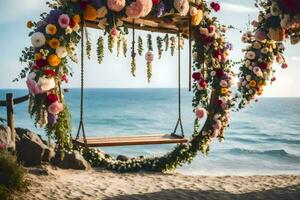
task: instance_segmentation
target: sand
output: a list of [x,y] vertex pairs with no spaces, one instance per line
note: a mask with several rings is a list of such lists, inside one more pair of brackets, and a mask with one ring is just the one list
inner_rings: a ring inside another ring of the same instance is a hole
[[139,199],[144,200],[149,199],[153,200],[158,199],[185,199],[189,200],[198,199],[220,199],[224,200],[229,199],[300,199],[300,175],[253,176],[186,176],[176,173],[172,174],[148,173],[120,174],[98,169],[93,169],[89,171],[63,170],[49,166],[44,166],[40,168],[30,168],[26,179],[30,183],[29,190],[26,194],[19,195],[16,199],[41,200],[61,200],[65,199],[80,200],[94,200],[103,199],[107,200],[128,199]]

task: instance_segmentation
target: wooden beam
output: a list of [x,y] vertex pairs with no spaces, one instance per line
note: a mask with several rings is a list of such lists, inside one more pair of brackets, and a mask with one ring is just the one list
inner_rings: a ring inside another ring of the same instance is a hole
[[14,117],[14,111],[13,107],[14,105],[13,98],[13,94],[11,93],[7,93],[6,95],[6,99],[7,115],[7,126],[10,127],[11,132],[12,136],[12,140],[15,141],[15,134]]

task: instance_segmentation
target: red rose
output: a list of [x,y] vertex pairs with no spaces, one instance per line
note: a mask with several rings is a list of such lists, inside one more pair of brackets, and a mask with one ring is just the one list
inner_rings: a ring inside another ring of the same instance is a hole
[[224,74],[223,70],[221,69],[216,69],[216,76],[217,78],[221,78]]
[[192,74],[192,78],[197,81],[198,81],[202,78],[202,74],[199,72],[195,72]]
[[69,24],[71,28],[74,28],[76,24],[76,22],[72,19],[71,18]]
[[205,35],[204,34],[200,34],[200,38],[202,42],[203,40],[204,45],[208,45],[208,44],[212,43],[213,38]]
[[221,50],[219,49],[217,49],[214,53],[214,58],[219,59],[217,60],[221,60],[223,56],[223,54]]
[[202,79],[202,80],[199,81],[199,86],[202,88],[206,88],[207,86],[207,85],[206,81]]
[[49,93],[51,94],[48,94],[46,99],[49,104],[50,104],[54,103],[58,101],[58,96],[55,94]]
[[258,66],[262,69],[266,69],[268,66],[268,64],[266,63],[260,63]]
[[295,14],[299,14],[300,12],[300,1],[298,0],[284,0],[283,2],[284,6],[288,12],[295,13]]
[[155,6],[156,5],[160,3],[160,0],[152,0],[152,2]]
[[41,59],[40,59],[36,61],[35,66],[38,70],[39,69],[47,65],[48,64],[47,60]]
[[218,12],[220,9],[220,4],[218,3],[212,2],[210,5],[212,9],[216,12]]
[[47,76],[56,76],[56,72],[52,70],[44,70],[44,74]]

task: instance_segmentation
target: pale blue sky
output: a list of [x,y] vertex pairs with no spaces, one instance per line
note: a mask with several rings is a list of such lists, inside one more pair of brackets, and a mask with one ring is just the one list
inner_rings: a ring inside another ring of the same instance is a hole
[[[147,83],[146,74],[146,64],[143,56],[137,60],[137,77],[133,78],[130,74],[130,50],[126,59],[122,57],[117,58],[115,54],[112,55],[106,50],[103,64],[99,65],[96,60],[96,52],[95,54],[96,45],[93,45],[93,59],[86,62],[85,79],[85,86],[92,88],[112,88],[124,88],[177,87],[177,56],[171,57],[168,52],[164,52],[161,60],[155,59],[153,66],[153,77],[151,83]],[[22,49],[30,44],[30,38],[27,36],[29,31],[26,27],[27,20],[37,20],[40,13],[47,10],[45,4],[46,0],[28,0],[24,1],[16,0],[12,0],[8,1],[0,0],[0,25],[1,29],[0,36],[0,57],[1,63],[0,84],[0,88],[25,88],[25,81],[23,80],[18,83],[12,83],[12,81],[23,67],[18,61]],[[300,62],[300,46],[293,46],[287,45],[286,57],[289,65],[289,67],[286,71],[277,66],[277,81],[270,87],[266,90],[264,96],[300,96],[300,78],[299,80],[300,68],[297,63]],[[245,29],[249,15],[251,20],[256,18],[257,12],[253,5],[255,0],[245,0],[241,1],[233,0],[220,0],[222,8],[221,12],[217,14],[221,22],[226,25],[231,24],[240,29]],[[228,40],[234,44],[234,51],[231,52],[231,57],[238,61],[242,55],[241,49],[245,46],[241,42],[240,38],[241,34],[237,31],[231,31],[228,35]],[[182,55],[182,82],[183,86],[187,88],[188,78],[188,50],[186,46]],[[79,66],[75,64],[71,63],[74,71],[74,75],[67,87],[80,87],[79,76]],[[92,41],[96,44],[99,32],[99,30],[90,30]],[[128,37],[128,44],[130,44],[130,34]]]

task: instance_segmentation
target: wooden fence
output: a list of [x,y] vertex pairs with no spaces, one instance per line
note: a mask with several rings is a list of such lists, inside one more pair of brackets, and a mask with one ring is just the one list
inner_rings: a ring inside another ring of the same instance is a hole
[[29,99],[29,95],[27,95],[17,98],[14,99],[12,93],[6,93],[6,100],[0,100],[0,107],[6,107],[7,113],[7,126],[10,127],[11,131],[13,132],[15,130],[14,121],[14,105],[22,103],[28,100]]

